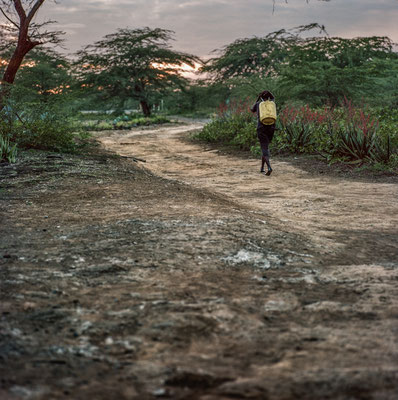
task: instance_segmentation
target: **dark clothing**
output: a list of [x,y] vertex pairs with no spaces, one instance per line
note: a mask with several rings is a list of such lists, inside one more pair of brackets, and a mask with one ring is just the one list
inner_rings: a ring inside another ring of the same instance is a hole
[[[261,102],[261,100],[259,100],[251,107],[251,111],[254,113],[255,111],[257,115],[257,130],[259,130],[260,129],[266,131],[262,128],[266,128],[273,127],[272,132],[272,136],[275,129],[275,124],[269,125],[264,125],[260,120],[259,109],[259,105]],[[272,141],[272,138],[271,139]]]
[[257,135],[260,141],[268,141],[269,143],[272,141],[274,134],[275,128],[275,124],[269,125],[263,125],[263,123],[261,127],[257,127]]
[[256,101],[256,103],[251,107],[251,111],[257,115],[257,129],[262,128],[260,127],[266,126],[260,122],[259,113],[259,105],[261,101]]
[[272,141],[275,129],[275,124],[269,125],[265,125],[260,122],[259,115],[259,105],[261,101],[262,100],[258,100],[253,106],[251,109],[252,112],[256,112],[257,114],[257,134],[260,144],[262,151],[263,156],[268,157],[269,157],[269,153],[268,148],[270,142]]
[[269,144],[272,139],[272,136],[270,140],[269,136],[267,134],[263,134],[257,130],[257,134],[262,152],[262,156],[265,157],[270,157],[269,148]]
[[[257,116],[257,134],[260,144],[262,152],[262,159],[261,168],[260,172],[265,174],[266,176],[270,176],[272,172],[270,161],[269,144],[272,140],[274,134],[275,128],[275,124],[269,125],[265,125],[260,122],[259,110],[259,106],[262,101],[266,100],[270,100],[274,101],[275,99],[272,93],[266,90],[260,93],[258,97],[256,102],[251,109],[252,113],[256,112]],[[264,168],[265,162],[269,170],[265,173]]]

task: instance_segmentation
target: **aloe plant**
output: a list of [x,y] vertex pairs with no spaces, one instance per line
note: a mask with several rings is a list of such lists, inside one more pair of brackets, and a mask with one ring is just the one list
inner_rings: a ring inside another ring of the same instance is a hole
[[16,161],[17,152],[17,148],[16,144],[11,145],[9,138],[5,138],[0,135],[0,162],[4,162],[3,161],[11,163],[15,163]]
[[376,120],[371,118],[370,114],[366,114],[362,109],[355,108],[349,100],[345,99],[344,106],[346,115],[344,125],[338,129],[338,139],[334,153],[340,156],[345,157],[351,160],[364,160],[379,161],[385,159],[384,150],[377,135],[378,123]]

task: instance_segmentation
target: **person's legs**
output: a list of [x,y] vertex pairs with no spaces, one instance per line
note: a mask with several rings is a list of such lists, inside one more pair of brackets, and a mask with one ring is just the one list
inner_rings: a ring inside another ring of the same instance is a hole
[[268,156],[262,157],[264,158],[267,165],[268,170],[266,174],[268,177],[272,172],[272,170],[270,162],[269,153],[268,151]]
[[260,172],[265,172],[264,167],[264,166],[266,159],[263,155],[262,157],[262,160]]
[[265,174],[269,176],[271,174],[272,170],[270,162],[270,155],[268,147],[269,143],[269,141],[267,140],[260,140],[260,144],[262,152],[262,157],[261,168],[260,172],[265,172],[264,167],[265,164],[267,164],[268,172]]
[[268,169],[266,175],[271,175],[272,171],[272,169],[270,163],[270,154],[268,149],[271,142],[273,138],[275,129],[275,124],[273,125],[267,126],[266,135],[268,140],[267,149],[267,153],[265,162],[267,163]]

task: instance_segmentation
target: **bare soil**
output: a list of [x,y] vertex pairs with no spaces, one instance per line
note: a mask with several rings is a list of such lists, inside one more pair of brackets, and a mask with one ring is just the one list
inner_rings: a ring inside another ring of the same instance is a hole
[[[16,165],[0,165],[0,291],[0,399],[9,399],[261,399],[398,399],[398,182],[396,176],[357,178],[338,174],[309,161],[279,159],[273,162],[274,171],[269,178],[259,173],[259,160],[237,156],[188,140],[190,134],[201,127],[200,122],[151,128],[95,133],[102,146],[84,155],[58,155],[26,151]],[[116,155],[146,159],[138,163]]]

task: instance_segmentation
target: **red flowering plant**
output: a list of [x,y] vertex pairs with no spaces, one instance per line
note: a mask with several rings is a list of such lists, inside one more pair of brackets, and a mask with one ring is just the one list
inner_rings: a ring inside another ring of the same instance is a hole
[[247,98],[243,100],[232,99],[222,103],[217,107],[216,115],[218,119],[229,119],[237,117],[249,120],[250,122],[253,117],[252,113],[250,112],[250,108],[252,104],[250,102],[250,98]]
[[216,117],[208,124],[202,130],[196,137],[211,142],[221,142],[231,144],[245,150],[249,150],[256,142],[255,127],[255,115],[250,110],[251,105],[251,99],[247,98],[243,100],[238,100],[234,99],[221,104],[219,106],[216,111]]
[[342,123],[337,131],[337,136],[338,140],[335,147],[331,150],[334,155],[340,157],[353,161],[361,162],[367,159],[374,160],[384,158],[382,154],[383,150],[377,134],[379,124],[377,120],[372,117],[369,113],[365,112],[363,108],[358,108],[353,105],[351,101],[345,98],[342,107],[344,114]]
[[[338,161],[353,163],[361,163],[368,161],[375,163],[390,164],[398,161],[398,156],[391,138],[395,136],[389,130],[388,134],[380,135],[378,131],[379,123],[376,116],[363,107],[356,107],[346,98],[340,107],[330,107],[326,106],[322,109],[314,109],[307,105],[299,107],[295,106],[286,106],[279,111],[277,121],[277,131],[271,144],[272,151],[294,153],[317,153],[326,158],[329,162]],[[234,100],[220,105],[217,111],[217,116],[196,136],[200,139],[212,142],[221,142],[233,145],[245,150],[251,150],[257,155],[259,151],[256,134],[256,115],[250,112],[251,103],[249,99],[241,101]]]
[[316,145],[316,135],[323,131],[327,120],[327,115],[323,110],[321,111],[311,109],[308,105],[300,107],[287,106],[280,111],[278,118],[278,126],[282,134],[279,138],[278,143],[279,150],[286,150],[290,152],[297,153],[309,152],[314,150]]

